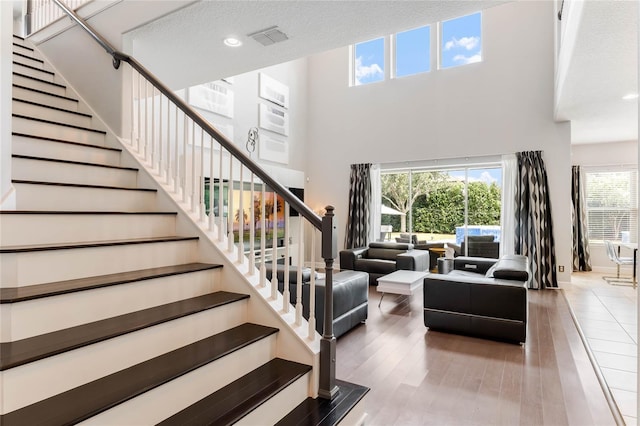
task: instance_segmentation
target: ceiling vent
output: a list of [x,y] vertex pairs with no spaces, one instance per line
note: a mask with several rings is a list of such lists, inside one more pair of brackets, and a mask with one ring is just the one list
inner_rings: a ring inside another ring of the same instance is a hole
[[271,45],[283,41],[288,40],[288,36],[286,34],[279,30],[277,26],[272,27],[247,35],[258,42],[265,46]]

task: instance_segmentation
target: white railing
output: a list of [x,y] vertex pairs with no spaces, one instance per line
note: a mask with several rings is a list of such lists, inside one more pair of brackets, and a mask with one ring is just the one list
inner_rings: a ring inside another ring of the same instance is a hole
[[[309,293],[310,299],[308,329],[300,330],[303,323],[303,294],[302,271],[304,264],[305,228],[312,247],[311,260],[315,259],[314,247],[317,232],[321,235],[322,256],[325,261],[324,311],[323,332],[320,344],[319,396],[331,400],[337,393],[335,374],[335,353],[336,341],[333,332],[333,263],[337,254],[336,225],[332,206],[327,206],[325,215],[321,218],[213,126],[137,61],[133,58],[115,50],[112,45],[60,0],[53,0],[58,6],[93,38],[113,59],[113,65],[117,70],[123,62],[130,66],[129,87],[131,98],[131,129],[130,148],[156,179],[174,198],[198,225],[205,229],[210,239],[226,247],[227,257],[244,268],[249,260],[248,275],[260,274],[255,285],[262,288],[270,286],[269,293],[272,301],[282,300],[281,311],[286,314],[290,308],[290,276],[293,267],[297,269],[295,284],[295,319],[291,326],[311,340],[316,339],[315,322],[315,273],[311,273]],[[282,284],[278,278],[278,259],[284,257]],[[267,265],[272,267],[271,279],[267,285]],[[294,208],[300,215],[291,218],[290,207]],[[245,219],[245,203],[250,206]],[[259,241],[260,251],[256,254],[256,246]],[[283,298],[277,297],[281,287]]]
[[[258,287],[271,286],[271,297],[276,298],[279,290],[283,295],[282,312],[287,313],[290,308],[289,275],[296,270],[295,326],[303,325],[302,274],[305,264],[304,241],[310,241],[310,247],[315,247],[318,229],[312,226],[305,226],[306,219],[301,215],[291,216],[289,203],[284,201],[281,195],[258,177],[166,96],[159,91],[137,71],[131,68],[131,150],[162,185],[202,228],[208,231],[211,239],[224,245],[229,256],[241,265],[248,264],[248,275],[259,274]],[[279,282],[277,273],[272,273],[268,280],[267,268],[278,261],[284,261],[280,266],[284,271],[283,281]],[[312,340],[316,338],[315,319],[311,319],[306,338]],[[311,273],[310,295],[315,295],[315,273]],[[312,302],[309,310],[314,311]]]
[[[66,15],[64,11],[52,0],[28,0],[30,6],[28,10],[31,16],[31,24],[30,33],[34,33]],[[91,1],[92,0],[66,0],[66,4],[71,10],[75,10],[81,6]]]

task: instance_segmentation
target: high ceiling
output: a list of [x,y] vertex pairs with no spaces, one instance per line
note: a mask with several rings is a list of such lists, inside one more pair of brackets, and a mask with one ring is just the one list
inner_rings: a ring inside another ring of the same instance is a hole
[[571,120],[572,143],[587,143],[638,140],[638,99],[622,100],[623,95],[638,92],[638,1],[600,0],[586,0],[583,6],[576,42],[568,69],[567,77],[561,91],[558,106],[558,114],[560,118]]
[[[383,0],[330,1],[326,0],[300,0],[278,1],[166,0],[155,2],[152,9],[148,0],[99,0],[106,5],[105,10],[90,20],[91,24],[117,46],[121,46],[120,34],[125,33],[124,47],[130,40],[136,57],[172,88],[177,89],[295,59],[403,30],[463,15],[502,4],[511,0],[423,0],[419,1]],[[556,119],[572,121],[572,143],[584,143],[638,140],[638,100],[624,101],[621,96],[638,91],[638,0],[565,0],[565,5],[582,3],[575,40],[557,98]],[[288,41],[265,47],[246,35],[275,25],[290,37]],[[232,34],[244,42],[242,47],[235,50],[223,45],[222,40]],[[523,1],[553,1],[549,0],[518,0]]]

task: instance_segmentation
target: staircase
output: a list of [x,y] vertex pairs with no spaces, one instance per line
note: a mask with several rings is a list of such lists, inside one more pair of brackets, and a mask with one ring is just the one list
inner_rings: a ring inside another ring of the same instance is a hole
[[83,421],[89,424],[119,425],[150,424],[274,424],[281,420],[294,425],[310,411],[294,407],[308,401],[312,370],[311,366],[279,358],[279,328],[250,322],[251,295],[228,291],[223,265],[213,263],[198,234],[181,235],[177,211],[164,211],[156,188],[140,186],[139,170],[124,164],[123,154],[98,121],[25,40],[14,36],[13,71],[13,184],[16,190],[17,211],[0,211],[0,387],[0,425],[74,424]]

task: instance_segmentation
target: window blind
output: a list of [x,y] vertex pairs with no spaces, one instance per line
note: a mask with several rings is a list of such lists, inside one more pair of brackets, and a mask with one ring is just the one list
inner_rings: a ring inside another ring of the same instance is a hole
[[587,205],[589,238],[590,242],[601,242],[605,240],[637,242],[638,216],[638,175],[636,169],[593,169],[585,171],[585,188]]

